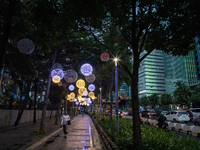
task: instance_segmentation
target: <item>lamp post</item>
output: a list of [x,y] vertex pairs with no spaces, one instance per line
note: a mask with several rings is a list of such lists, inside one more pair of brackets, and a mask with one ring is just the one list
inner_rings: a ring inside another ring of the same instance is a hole
[[99,87],[100,93],[100,120],[101,118],[101,98],[102,92],[101,83],[100,85],[100,89]]
[[116,115],[116,130],[118,135],[119,131],[119,121],[118,118],[119,120],[118,111],[118,70],[117,66],[118,58],[114,58],[115,64],[115,101]]

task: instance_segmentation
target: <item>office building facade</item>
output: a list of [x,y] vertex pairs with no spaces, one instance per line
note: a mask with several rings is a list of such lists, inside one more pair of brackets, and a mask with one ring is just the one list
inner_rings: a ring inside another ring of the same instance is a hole
[[[165,93],[166,89],[165,88],[165,76],[164,65],[163,52],[161,51],[155,50],[147,56],[140,64],[139,73],[139,84],[138,91],[139,97],[148,96],[152,94],[152,93],[156,93],[159,95]],[[141,58],[146,52],[144,51],[141,55]]]
[[170,94],[172,94],[175,89],[176,89],[175,84],[178,81],[183,81],[186,85],[190,86],[195,84],[199,82],[198,77],[197,70],[197,66],[195,54],[195,49],[194,51],[190,51],[187,56],[174,56],[167,54],[164,53],[164,60],[165,74],[166,88],[166,92]]

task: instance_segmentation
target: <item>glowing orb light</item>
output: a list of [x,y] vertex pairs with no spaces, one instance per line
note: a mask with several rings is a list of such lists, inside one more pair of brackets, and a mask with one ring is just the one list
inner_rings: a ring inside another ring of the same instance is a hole
[[90,92],[89,91],[88,96],[92,98],[94,96],[94,92]]
[[94,96],[91,97],[93,100],[97,98]]
[[90,76],[88,75],[92,74],[93,70],[93,68],[90,64],[86,63],[82,65],[80,70],[83,75],[86,76]]
[[69,88],[70,91],[73,91],[75,87],[73,86],[75,85],[70,85]]
[[109,54],[106,52],[105,52],[101,54],[100,57],[102,61],[108,61],[109,59]]
[[86,101],[84,101],[83,104],[86,105]]
[[60,81],[58,84],[58,86],[62,86],[62,82]]
[[60,81],[60,77],[56,75],[52,78],[52,81],[55,83],[59,83]]
[[65,81],[69,83],[72,83],[76,81],[78,77],[78,74],[76,73],[77,72],[71,69],[68,70],[66,70],[64,77]]
[[74,103],[77,105],[80,103],[78,102]]
[[88,87],[89,92],[90,91],[94,91],[95,89],[95,85],[94,84],[90,84]]
[[94,74],[93,73],[90,75],[85,77],[86,81],[89,83],[93,83],[94,82],[96,78]]
[[62,70],[60,69],[55,69],[51,71],[51,76],[52,78],[56,75],[60,77],[60,81],[64,76],[64,74]]
[[71,98],[71,96],[69,95],[67,95],[67,100],[70,100]]
[[52,78],[52,81],[55,83],[59,83],[61,81],[59,80],[60,81],[55,80]]
[[87,96],[88,95],[88,91],[84,91],[83,94],[83,96]]
[[83,96],[83,92],[88,90],[84,87],[80,88],[79,87],[78,93],[82,96]]
[[76,98],[73,98],[74,103],[76,100]]
[[52,70],[57,69],[62,69],[62,65],[59,63],[54,63],[53,68],[52,66]]
[[75,95],[72,91],[70,94],[71,99],[72,99],[76,96]]
[[87,106],[89,106],[89,103],[87,103]]
[[33,42],[29,39],[28,38],[25,38],[21,39],[18,43],[18,48],[21,53],[25,54],[29,54],[33,52],[35,47],[34,46]]
[[85,86],[85,81],[81,79],[79,79],[78,81],[77,79],[76,86],[79,88],[81,88]]

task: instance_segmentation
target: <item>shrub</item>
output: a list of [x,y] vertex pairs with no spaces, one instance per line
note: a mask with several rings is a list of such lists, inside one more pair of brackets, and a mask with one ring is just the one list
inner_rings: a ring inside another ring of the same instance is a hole
[[[142,146],[140,149],[145,150],[147,149],[158,150],[162,149],[167,150],[199,150],[200,148],[200,142],[194,139],[190,138],[184,138],[179,136],[172,132],[166,132],[160,129],[151,127],[152,126],[147,126],[142,124],[141,127]],[[127,120],[119,119],[119,135],[116,134],[116,118],[113,118],[113,121],[111,125],[109,123],[109,118],[110,117],[106,116],[104,121],[103,121],[98,118],[96,118],[96,120],[112,141],[115,142],[118,147],[125,150],[128,149],[136,149],[134,145],[133,144],[133,126],[131,121]]]

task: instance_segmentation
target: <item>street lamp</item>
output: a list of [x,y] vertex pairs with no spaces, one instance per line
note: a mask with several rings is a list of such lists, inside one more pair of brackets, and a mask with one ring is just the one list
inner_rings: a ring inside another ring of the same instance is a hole
[[[101,87],[99,88],[100,92],[100,120],[101,118],[101,98],[102,92],[102,88]],[[100,86],[101,86],[101,85],[100,84]]]
[[118,76],[117,63],[119,59],[118,58],[114,58],[115,66],[115,101],[116,115],[116,125],[117,135],[119,132],[119,122],[118,117],[119,119],[118,112]]

